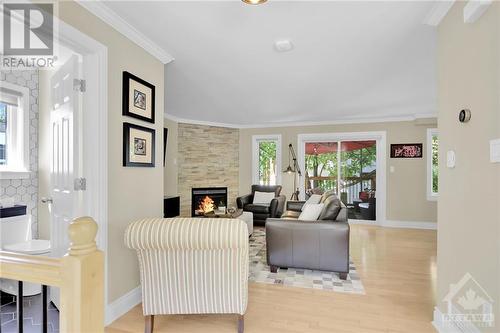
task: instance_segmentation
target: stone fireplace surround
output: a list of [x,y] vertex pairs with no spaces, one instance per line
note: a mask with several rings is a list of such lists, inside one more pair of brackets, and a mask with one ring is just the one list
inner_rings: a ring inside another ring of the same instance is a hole
[[181,216],[188,217],[192,216],[192,188],[227,187],[227,207],[235,207],[239,189],[239,129],[192,124],[178,123],[178,152],[177,156],[178,172],[178,188],[181,204]]

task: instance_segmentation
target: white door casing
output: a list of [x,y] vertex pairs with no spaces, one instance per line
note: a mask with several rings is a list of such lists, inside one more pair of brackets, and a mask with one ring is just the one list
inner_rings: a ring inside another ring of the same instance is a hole
[[98,247],[105,255],[105,285],[106,323],[111,323],[114,314],[108,303],[107,287],[108,283],[107,276],[107,233],[108,211],[108,73],[108,54],[107,47],[74,27],[59,19],[54,17],[59,30],[57,38],[60,44],[81,56],[82,70],[82,78],[86,83],[86,91],[81,97],[82,105],[79,117],[80,123],[80,147],[84,149],[79,153],[82,158],[80,165],[80,172],[86,179],[86,190],[78,194],[84,197],[84,215],[93,217],[98,225],[98,233],[96,239]]

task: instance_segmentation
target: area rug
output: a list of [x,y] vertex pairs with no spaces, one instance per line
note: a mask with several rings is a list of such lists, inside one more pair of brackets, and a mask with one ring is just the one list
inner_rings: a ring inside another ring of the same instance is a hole
[[341,280],[337,273],[324,271],[291,268],[285,269],[280,268],[277,273],[272,273],[267,265],[266,258],[265,229],[261,228],[255,228],[249,244],[250,268],[249,282],[281,285],[293,287],[306,288],[346,293],[361,294],[365,294],[364,288],[352,260],[350,260],[350,271],[346,280]]

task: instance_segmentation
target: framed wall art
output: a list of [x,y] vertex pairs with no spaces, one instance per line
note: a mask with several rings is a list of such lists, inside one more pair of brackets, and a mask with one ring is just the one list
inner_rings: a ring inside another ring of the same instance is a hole
[[128,116],[152,123],[155,123],[155,86],[124,70],[123,75],[123,88],[122,115]]
[[155,130],[148,128],[125,122],[123,125],[123,166],[130,167],[155,167]]
[[163,165],[165,168],[166,162],[167,144],[168,132],[168,128],[164,128],[163,135],[164,151]]
[[391,144],[390,155],[391,158],[422,158],[423,156],[423,144],[421,143],[414,143],[410,144]]

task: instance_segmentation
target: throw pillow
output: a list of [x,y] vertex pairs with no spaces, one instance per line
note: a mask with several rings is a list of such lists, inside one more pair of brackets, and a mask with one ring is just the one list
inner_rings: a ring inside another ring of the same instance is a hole
[[253,204],[268,205],[270,205],[270,203],[275,197],[275,193],[273,192],[263,192],[255,191],[254,193]]
[[310,205],[306,205],[304,209],[301,213],[298,218],[298,220],[307,221],[316,221],[320,215],[322,210],[323,210],[324,204],[308,204]]
[[321,197],[321,195],[313,194],[312,194],[308,200],[303,205],[301,210],[303,211],[305,206],[311,204],[316,204],[320,203]]
[[337,217],[341,209],[342,205],[341,201],[339,199],[336,195],[333,195],[329,197],[324,201],[324,207],[318,219],[321,220],[332,220],[334,221]]
[[324,203],[326,199],[330,197],[331,196],[336,195],[334,190],[329,190],[324,193],[323,194],[319,202],[322,203]]

